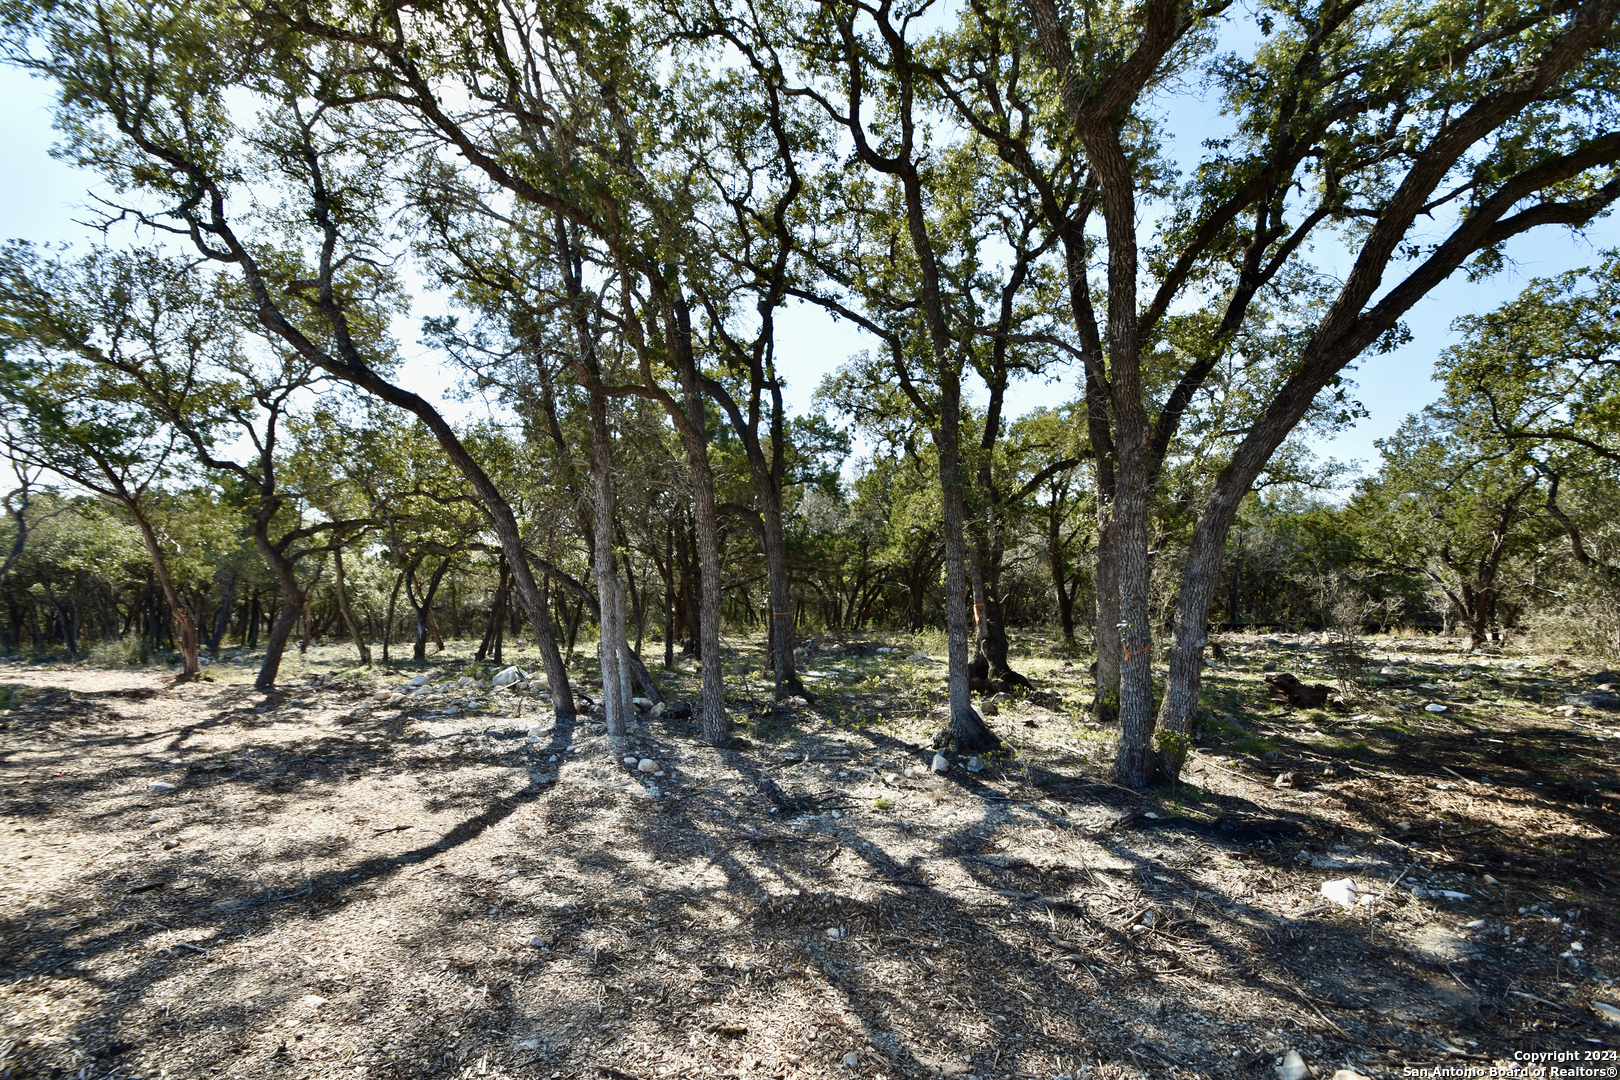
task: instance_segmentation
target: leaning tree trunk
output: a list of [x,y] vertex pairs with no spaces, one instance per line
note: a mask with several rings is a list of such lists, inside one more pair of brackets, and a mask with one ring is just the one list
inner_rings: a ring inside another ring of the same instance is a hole
[[256,529],[254,538],[273,575],[282,594],[282,603],[270,631],[265,647],[265,656],[255,681],[255,688],[265,691],[273,690],[282,660],[305,603],[305,594],[297,581],[293,562],[281,554],[261,531]]
[[334,547],[334,588],[337,605],[341,616],[357,649],[362,664],[368,668],[372,667],[372,659],[369,645],[359,627],[352,613],[347,593],[341,548]]
[[181,681],[196,678],[200,671],[197,627],[191,613],[181,600],[168,572],[165,556],[154,530],[139,506],[132,498],[123,503],[140,531],[153,565],[154,573],[173,621],[176,644],[181,657],[182,666]]

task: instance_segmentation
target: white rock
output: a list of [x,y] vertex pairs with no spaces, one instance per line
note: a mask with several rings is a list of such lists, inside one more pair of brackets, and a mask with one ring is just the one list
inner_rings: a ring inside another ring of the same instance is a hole
[[494,677],[493,684],[496,688],[509,686],[523,680],[523,673],[514,666],[503,670]]
[[846,1068],[853,1069],[859,1067],[859,1058],[856,1053],[852,1052],[845,1055],[843,1063]]
[[387,689],[383,689],[375,692],[372,696],[374,700],[383,701],[387,701],[392,697],[394,692]]
[[1355,904],[1358,890],[1353,879],[1346,878],[1324,882],[1320,887],[1320,894],[1334,903],[1346,908],[1352,908]]
[[655,717],[661,717],[665,712],[667,708],[667,704],[661,701],[652,707],[650,714]]
[[1590,1003],[1594,1011],[1611,1025],[1620,1027],[1620,1008],[1605,1002],[1595,1000]]
[[647,758],[641,758],[637,767],[642,773],[656,773],[660,768],[658,762],[653,759]]
[[837,940],[844,936],[844,929],[840,927],[835,926],[829,928],[825,931],[826,935],[829,939]]
[[529,939],[528,943],[530,947],[542,950],[548,950],[548,945],[544,937],[540,935],[535,935]]
[[430,677],[426,674],[419,674],[408,681],[407,686],[414,687],[420,687],[426,685]]
[[1345,1068],[1335,1071],[1330,1080],[1369,1080],[1369,1078],[1352,1069]]
[[972,756],[969,760],[966,766],[967,770],[971,773],[979,773],[983,771],[984,766],[978,756]]
[[177,790],[175,784],[159,781],[151,781],[147,786],[150,791],[164,792]]
[[408,700],[407,695],[398,692],[394,692],[389,695],[388,700],[389,704],[399,704]]
[[632,704],[638,708],[645,710],[652,710],[653,704],[650,699],[643,697],[632,697]]
[[934,773],[941,774],[948,772],[951,766],[950,762],[942,752],[936,752],[931,768]]
[[1436,703],[1430,703],[1425,706],[1425,711],[1432,713],[1443,713],[1447,711],[1447,706]]
[[1311,1073],[1303,1058],[1298,1051],[1290,1049],[1284,1056],[1281,1063],[1274,1069],[1279,1080],[1310,1080]]
[[634,767],[638,765],[639,759],[633,755],[628,755],[623,758],[624,765]]

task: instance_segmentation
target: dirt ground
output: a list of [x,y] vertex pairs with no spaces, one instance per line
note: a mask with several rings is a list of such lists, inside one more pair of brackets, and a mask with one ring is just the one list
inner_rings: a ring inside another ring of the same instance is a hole
[[[1208,720],[1177,787],[1136,794],[1106,782],[1114,735],[1086,721],[1085,662],[1038,638],[1016,642],[1014,656],[1037,690],[985,710],[1012,751],[974,774],[959,760],[941,777],[929,772],[945,671],[909,638],[810,642],[804,658],[816,704],[773,710],[757,644],[739,640],[729,673],[741,744],[723,753],[701,745],[693,720],[646,716],[617,744],[594,722],[555,726],[539,692],[494,690],[456,643],[425,665],[364,673],[336,646],[294,659],[282,689],[251,689],[252,657],[229,654],[198,684],[174,686],[165,672],[0,663],[0,1077],[533,1078],[1268,1077],[1292,1049],[1324,1080],[1341,1068],[1374,1078],[1456,1066],[1480,1076],[1540,1052],[1612,1077],[1620,1020],[1620,906],[1620,715],[1597,706],[1615,675],[1543,656],[1464,658],[1444,640],[1364,640],[1345,707],[1301,712],[1267,703],[1263,668],[1329,683],[1348,661],[1312,636],[1230,637],[1207,682]],[[392,706],[373,697],[421,672],[445,690]],[[696,694],[691,666],[665,675],[672,706]],[[1350,909],[1323,896],[1322,883],[1350,878]]]

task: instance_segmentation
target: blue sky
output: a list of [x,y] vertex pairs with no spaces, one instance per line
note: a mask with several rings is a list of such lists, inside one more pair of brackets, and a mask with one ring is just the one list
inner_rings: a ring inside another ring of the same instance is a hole
[[[1603,247],[1620,246],[1620,230],[1612,220],[1600,223],[1584,241],[1558,231],[1545,231],[1519,241],[1509,250],[1515,267],[1491,281],[1474,284],[1456,276],[1423,300],[1407,319],[1413,340],[1394,354],[1365,357],[1352,373],[1370,417],[1316,446],[1320,455],[1377,467],[1376,440],[1390,434],[1407,415],[1435,399],[1437,389],[1431,378],[1435,357],[1455,339],[1449,327],[1459,314],[1490,309],[1518,292],[1529,279],[1593,263]],[[48,156],[53,142],[46,85],[10,68],[0,66],[0,145],[8,149],[0,158],[0,239],[20,238],[39,243],[88,241],[93,234],[74,220],[86,218],[86,190],[90,177]],[[801,306],[780,317],[779,363],[789,382],[787,400],[795,411],[806,410],[820,380],[852,354],[869,346],[867,340],[848,323],[836,323],[816,309]],[[420,311],[398,328],[408,365],[402,382],[436,400],[454,376],[415,340]],[[1075,374],[1057,383],[1029,382],[1015,388],[1009,396],[1010,415],[1071,398],[1078,392]],[[1191,111],[1206,112],[1203,102],[1183,97],[1179,103]],[[423,311],[437,310],[438,304],[429,296],[421,306]]]

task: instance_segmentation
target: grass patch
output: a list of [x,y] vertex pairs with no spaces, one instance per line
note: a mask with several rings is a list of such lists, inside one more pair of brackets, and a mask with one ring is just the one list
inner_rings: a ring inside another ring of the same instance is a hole
[[1273,739],[1250,736],[1244,736],[1233,741],[1228,747],[1232,752],[1258,757],[1268,753],[1277,752],[1277,743]]

